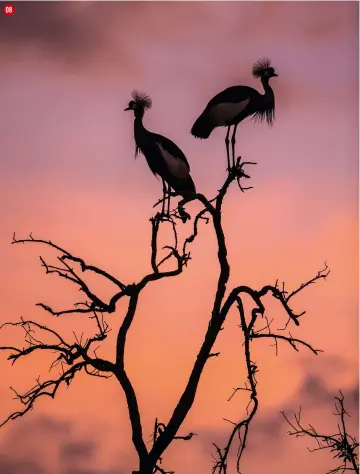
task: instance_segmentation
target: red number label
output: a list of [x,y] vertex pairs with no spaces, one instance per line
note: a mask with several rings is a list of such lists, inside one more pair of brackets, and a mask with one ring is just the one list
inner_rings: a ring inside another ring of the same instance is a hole
[[13,15],[14,11],[15,10],[13,5],[8,4],[6,5],[5,5],[3,10],[5,15],[8,16],[9,16]]

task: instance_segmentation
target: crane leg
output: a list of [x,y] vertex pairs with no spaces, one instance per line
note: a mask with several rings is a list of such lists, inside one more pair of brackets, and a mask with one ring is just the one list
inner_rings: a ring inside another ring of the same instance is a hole
[[229,172],[230,168],[230,162],[229,149],[230,139],[229,141],[230,130],[230,126],[228,126],[227,132],[225,140],[227,156],[227,162],[228,166],[227,169]]
[[164,215],[165,213],[165,208],[166,192],[166,184],[164,180],[165,179],[162,179],[163,189],[163,194],[162,209],[161,214]]
[[168,194],[167,205],[167,216],[170,216],[170,201],[171,197],[170,195],[171,189],[169,185],[168,184],[168,188],[167,190]]
[[238,124],[236,124],[233,129],[233,132],[231,140],[232,148],[232,167],[235,167],[235,150],[236,136],[236,132]]

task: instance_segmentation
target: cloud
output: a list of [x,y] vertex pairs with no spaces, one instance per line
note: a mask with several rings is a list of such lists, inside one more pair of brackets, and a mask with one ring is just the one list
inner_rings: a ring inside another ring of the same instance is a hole
[[311,374],[305,378],[302,384],[298,394],[299,399],[306,403],[310,403],[315,405],[331,403],[333,400],[335,395],[334,390],[329,389],[326,384],[324,379],[320,378],[318,376]]
[[[40,56],[52,61],[70,63],[72,68],[92,64],[95,69],[102,69],[111,62],[123,75],[130,66],[135,67],[139,50],[151,39],[162,41],[169,30],[185,35],[183,29],[185,24],[189,27],[191,23],[195,26],[194,12],[201,10],[195,5],[182,6],[173,4],[168,6],[158,2],[104,2],[100,4],[95,2],[16,2],[16,9],[12,18],[0,15],[0,40],[2,44],[0,55],[14,61],[14,54],[24,55],[28,58]],[[2,9],[6,2],[1,2]],[[206,15],[202,14],[202,22]]]
[[62,458],[79,460],[80,459],[89,459],[94,456],[96,447],[93,442],[84,440],[82,441],[72,441],[63,443],[60,447],[60,455]]
[[339,395],[339,388],[345,397],[345,402],[350,411],[358,412],[359,386],[359,382],[357,379],[355,385],[344,381],[338,376],[345,376],[344,380],[349,378],[354,379],[354,375],[357,371],[353,361],[337,355],[328,355],[320,357],[314,365],[309,357],[305,357],[301,360],[300,364],[307,375],[303,380],[296,398],[299,398],[300,403],[308,403],[313,405],[334,403],[334,397]]
[[[99,69],[99,63],[103,64],[115,63],[120,64],[123,69],[128,67],[133,61],[128,51],[123,33],[129,18],[133,9],[132,2],[122,2],[112,9],[106,4],[102,4],[101,10],[96,2],[16,2],[16,10],[12,18],[0,15],[0,41],[2,45],[0,56],[12,62],[21,61],[25,59],[46,59],[52,62],[70,66],[74,69],[83,68],[87,65]],[[114,45],[113,36],[115,32],[120,42]]]
[[10,19],[2,15],[0,18],[0,39],[5,46],[5,49],[16,46],[27,46],[32,45],[38,47],[46,54],[57,54],[71,56],[76,56],[88,49],[93,49],[101,46],[101,38],[98,31],[86,20],[86,14],[84,19],[85,9],[75,2],[69,2],[65,4],[58,2],[51,3],[45,2],[17,2],[15,15]]
[[71,469],[63,471],[62,474],[122,474],[122,471],[110,469],[111,470],[105,469],[100,469],[84,468],[86,469],[71,468]]
[[41,466],[34,461],[24,460],[20,460],[5,454],[0,453],[0,470],[1,474],[41,474],[45,473],[45,470],[41,468]]
[[324,378],[320,378],[314,375],[310,375],[304,379],[303,383],[299,391],[298,398],[306,403],[315,406],[321,405],[322,406],[329,406],[334,405],[335,401],[334,399],[340,395],[339,390],[343,393],[345,407],[351,412],[357,416],[358,411],[359,389],[359,385],[358,380],[354,386],[343,389],[340,387],[328,387]]
[[[94,470],[91,465],[97,452],[97,446],[92,440],[79,438],[74,432],[74,428],[71,422],[47,416],[39,416],[35,418],[30,417],[19,420],[14,425],[0,447],[0,474],[41,474],[48,472],[49,466],[57,474],[98,474],[100,471]],[[102,470],[100,474],[114,474],[110,471]]]
[[[279,407],[279,411],[283,411],[288,414],[298,411],[300,405],[303,409],[305,417],[307,410],[312,411],[313,409],[334,412],[335,397],[340,396],[339,387],[333,386],[329,387],[326,382],[326,374],[320,375],[310,374],[305,376],[299,389],[291,398],[284,407]],[[259,419],[254,421],[254,430],[258,433],[254,436],[267,436],[267,442],[272,443],[285,433],[287,427],[281,414],[274,409],[271,413],[260,414]],[[353,386],[343,389],[344,401],[345,408],[350,412],[351,416],[357,419],[358,415],[359,385],[358,381]],[[331,424],[335,425],[336,421],[334,417],[334,420],[330,419]]]
[[[351,433],[350,423],[357,422],[359,411],[359,385],[358,380],[350,386],[344,388],[336,386],[334,383],[328,384],[326,372],[315,373],[314,368],[309,368],[298,389],[287,401],[284,405],[273,407],[263,410],[261,404],[261,395],[259,399],[259,409],[251,424],[246,452],[251,456],[258,452],[259,446],[263,446],[262,450],[269,451],[276,448],[285,452],[288,438],[287,431],[287,425],[281,413],[283,410],[291,419],[292,413],[297,413],[301,405],[305,425],[308,421],[316,426],[318,419],[322,419],[322,413],[331,432],[336,426],[336,417],[328,415],[334,412],[335,398],[340,395],[339,390],[340,388],[344,396],[344,405],[351,417],[348,427]],[[204,451],[209,454],[213,442],[220,446],[226,445],[232,427],[224,425],[223,429],[212,429],[195,430],[199,435],[196,440]],[[330,359],[321,366],[323,367],[330,364],[334,357],[323,357],[323,359]],[[338,360],[338,365],[344,366],[347,361]],[[242,413],[241,406],[239,413]]]
[[18,446],[32,441],[36,437],[45,437],[54,436],[58,438],[65,438],[70,435],[72,428],[69,422],[46,416],[39,416],[34,419],[24,418],[18,421],[10,432],[7,441],[7,446]]

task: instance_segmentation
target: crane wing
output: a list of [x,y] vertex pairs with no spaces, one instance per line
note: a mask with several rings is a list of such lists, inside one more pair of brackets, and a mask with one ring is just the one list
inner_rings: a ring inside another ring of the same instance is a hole
[[247,107],[250,102],[250,98],[247,98],[239,102],[226,102],[220,103],[211,107],[209,111],[209,118],[212,124],[219,126],[224,126],[231,122]]
[[259,94],[256,90],[246,86],[234,86],[229,88],[228,88],[215,96],[208,104],[205,110],[209,121],[214,126],[225,126],[231,124],[234,119],[246,109],[254,97]]
[[159,143],[158,145],[162,156],[166,164],[168,170],[171,175],[176,178],[186,180],[189,175],[189,169],[187,165],[184,161],[180,159],[175,157],[170,153]]
[[251,100],[258,97],[260,94],[257,90],[247,86],[233,86],[226,89],[215,96],[210,100],[206,108],[208,109],[218,104],[223,103],[230,103],[235,102],[237,103],[247,99]]
[[152,135],[157,143],[162,145],[162,148],[166,150],[169,153],[175,158],[179,159],[186,163],[187,167],[190,169],[189,163],[188,162],[184,154],[180,148],[173,142],[169,139],[161,135],[160,135],[153,133]]
[[175,177],[179,179],[186,179],[189,175],[190,167],[188,162],[184,154],[180,148],[174,143],[170,140],[160,135],[154,134],[153,135],[159,149],[159,151],[167,167],[169,172]]

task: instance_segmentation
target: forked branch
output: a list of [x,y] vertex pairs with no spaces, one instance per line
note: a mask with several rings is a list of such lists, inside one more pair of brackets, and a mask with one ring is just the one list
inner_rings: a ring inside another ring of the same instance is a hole
[[43,396],[54,398],[61,385],[65,383],[68,387],[76,374],[82,370],[93,376],[108,378],[113,370],[113,363],[96,356],[96,348],[98,343],[106,338],[109,331],[108,326],[101,316],[94,312],[92,319],[96,321],[97,333],[90,338],[78,340],[75,335],[75,341],[68,342],[56,331],[34,321],[22,319],[15,323],[6,323],[1,326],[0,330],[7,327],[21,328],[24,332],[25,346],[21,348],[10,346],[0,346],[0,351],[9,352],[8,358],[13,364],[20,359],[40,351],[47,352],[56,355],[49,368],[50,371],[58,367],[61,368],[56,377],[41,382],[39,377],[35,386],[23,394],[18,393],[15,389],[11,388],[20,402],[24,406],[23,410],[12,412],[0,425],[1,427],[8,422],[24,415],[33,408],[36,401]]
[[[64,382],[69,385],[76,373],[83,370],[92,376],[107,377],[113,374],[117,377],[126,395],[134,445],[139,455],[140,467],[146,462],[147,452],[143,438],[140,413],[134,389],[124,367],[124,354],[127,334],[134,318],[140,293],[150,282],[180,274],[188,259],[188,255],[179,253],[175,222],[171,222],[174,236],[174,246],[166,246],[170,251],[168,259],[172,258],[177,263],[174,269],[161,272],[160,267],[164,261],[157,263],[157,245],[160,220],[156,218],[151,220],[152,226],[151,253],[152,272],[143,277],[137,284],[125,284],[107,272],[85,262],[82,258],[75,256],[68,251],[50,241],[35,238],[31,235],[25,239],[16,239],[15,234],[12,243],[35,243],[49,247],[58,252],[56,265],[48,264],[42,256],[40,261],[47,274],[54,274],[78,286],[87,300],[74,304],[73,308],[56,311],[44,303],[37,304],[51,315],[56,316],[75,313],[87,314],[96,321],[97,333],[92,337],[85,340],[75,338],[75,342],[67,342],[60,334],[44,325],[23,319],[17,323],[5,323],[2,328],[6,326],[21,327],[25,332],[26,347],[2,346],[0,350],[11,352],[8,359],[14,362],[35,352],[46,351],[57,354],[52,363],[50,369],[60,366],[61,370],[57,378],[47,380],[42,383],[39,378],[36,385],[22,396],[14,390],[18,399],[25,406],[24,410],[12,413],[3,423],[23,415],[32,409],[37,399],[45,395],[54,398],[60,386]],[[117,337],[116,360],[112,362],[97,357],[94,344],[103,341],[107,336],[109,329],[108,323],[104,320],[103,314],[115,312],[117,302],[124,297],[129,297],[128,309],[123,320]],[[84,277],[90,272],[96,273],[116,286],[117,290],[108,302],[103,301],[89,286]],[[54,339],[50,342],[43,339],[50,335]]]
[[[275,341],[276,355],[278,354],[278,341],[286,341],[294,350],[298,351],[298,346],[304,346],[316,355],[322,351],[313,348],[310,344],[297,338],[293,338],[290,332],[287,336],[271,331],[271,322],[265,315],[265,307],[261,299],[269,292],[281,302],[291,321],[299,325],[298,319],[299,315],[295,315],[288,305],[289,300],[312,283],[321,278],[326,278],[329,272],[326,265],[324,270],[318,272],[316,276],[301,285],[287,296],[285,290],[279,290],[278,285],[272,286],[266,286],[257,291],[245,286],[236,287],[229,295],[222,308],[222,315],[226,315],[236,301],[240,322],[240,328],[242,332],[243,340],[244,356],[246,363],[247,379],[243,387],[236,388],[230,397],[229,401],[234,397],[235,393],[241,390],[249,393],[249,402],[246,408],[246,415],[237,422],[226,420],[233,425],[226,445],[222,448],[213,442],[216,451],[213,468],[213,474],[227,474],[229,452],[236,439],[238,444],[236,463],[237,472],[240,473],[240,462],[246,446],[250,424],[258,409],[259,403],[257,391],[257,380],[256,376],[259,371],[258,365],[253,360],[251,356],[251,344],[254,339],[269,338]],[[244,294],[249,295],[255,304],[247,319],[241,296]],[[255,329],[259,317],[266,320],[266,325]]]
[[[97,329],[95,335],[83,341],[81,337],[69,342],[54,330],[33,321],[22,320],[17,323],[7,323],[3,326],[21,327],[25,332],[25,347],[2,346],[0,350],[10,352],[8,358],[13,363],[19,359],[40,351],[56,353],[51,369],[59,365],[61,370],[57,377],[43,382],[38,379],[36,385],[23,395],[14,392],[24,406],[23,410],[10,415],[3,423],[21,416],[32,409],[37,399],[43,396],[54,397],[62,383],[69,385],[77,372],[83,370],[94,376],[107,377],[114,374],[125,393],[132,432],[132,440],[139,458],[139,470],[135,474],[170,473],[162,468],[162,455],[172,442],[177,440],[190,441],[195,433],[178,434],[183,423],[195,399],[200,379],[207,362],[221,353],[211,351],[231,309],[236,308],[239,314],[247,372],[247,380],[244,388],[237,388],[234,392],[245,390],[250,396],[246,417],[237,422],[231,422],[233,426],[228,442],[223,449],[215,445],[217,453],[213,473],[226,474],[229,451],[234,441],[238,437],[237,469],[240,473],[240,460],[246,445],[250,424],[256,413],[259,403],[257,395],[257,365],[251,357],[251,344],[255,339],[266,338],[273,340],[277,348],[278,342],[284,341],[297,351],[301,345],[317,354],[319,350],[290,334],[282,334],[272,331],[270,322],[266,318],[263,298],[269,293],[281,303],[282,308],[288,316],[288,322],[298,326],[300,317],[305,313],[295,313],[290,306],[291,299],[308,286],[320,279],[325,279],[329,272],[327,266],[314,277],[289,293],[285,291],[284,285],[268,285],[257,291],[247,286],[237,286],[227,293],[230,270],[222,221],[222,205],[231,183],[237,183],[242,192],[252,187],[243,187],[240,180],[249,178],[244,169],[245,165],[256,164],[251,162],[241,162],[240,156],[229,171],[224,183],[214,198],[209,200],[202,194],[192,194],[180,201],[177,208],[168,215],[156,214],[151,220],[150,265],[152,270],[136,283],[125,283],[108,273],[78,257],[50,241],[33,238],[31,234],[27,239],[13,239],[13,244],[34,243],[51,248],[57,252],[56,262],[52,265],[40,257],[41,264],[47,274],[53,274],[76,286],[85,299],[69,308],[54,311],[48,304],[38,303],[50,316],[58,316],[69,314],[86,314],[94,319]],[[127,337],[135,316],[142,290],[150,283],[181,274],[190,259],[189,248],[199,234],[201,221],[210,223],[216,237],[219,272],[208,328],[184,390],[168,421],[164,423],[155,422],[152,445],[149,451],[145,444],[140,411],[135,391],[125,367],[125,354]],[[103,315],[115,313],[119,299],[127,298],[127,309],[118,330],[114,362],[97,357],[94,345],[106,339],[109,327]],[[95,273],[115,286],[114,293],[107,301],[100,297],[86,280],[88,273]],[[189,235],[180,243],[177,231],[178,218],[184,223],[190,216],[183,207],[192,201],[198,201],[203,206],[191,222]],[[160,225],[166,225],[172,231],[172,241],[162,249],[162,256],[158,248]],[[246,294],[253,300],[253,308],[249,315],[245,314],[242,297]],[[260,328],[256,325],[259,319],[267,321],[265,327]]]

